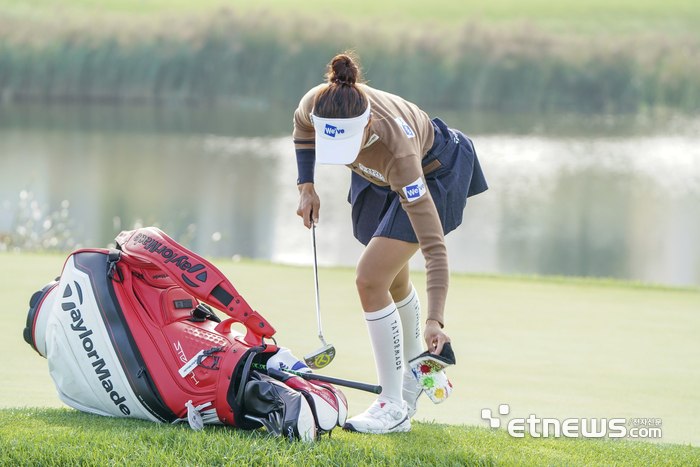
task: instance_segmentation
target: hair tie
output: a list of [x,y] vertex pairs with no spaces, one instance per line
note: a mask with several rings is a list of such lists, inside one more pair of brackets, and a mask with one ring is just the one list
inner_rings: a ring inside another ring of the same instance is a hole
[[336,84],[342,84],[351,85],[352,83],[348,81],[336,78],[332,81]]

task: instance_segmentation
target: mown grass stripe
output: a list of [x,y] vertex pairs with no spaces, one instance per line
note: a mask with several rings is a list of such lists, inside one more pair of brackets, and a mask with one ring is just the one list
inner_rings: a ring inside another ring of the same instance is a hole
[[504,430],[493,430],[481,427],[444,425],[431,423],[414,423],[411,433],[379,436],[371,436],[335,430],[330,438],[325,437],[313,444],[289,443],[282,439],[269,437],[263,430],[248,432],[222,427],[208,427],[202,432],[194,432],[186,425],[169,426],[140,421],[100,417],[65,409],[16,409],[0,409],[0,465],[26,466],[107,465],[141,466],[296,465],[344,466],[349,465],[430,465],[439,466],[560,465],[655,466],[700,465],[700,448],[690,446],[606,440],[510,438]]

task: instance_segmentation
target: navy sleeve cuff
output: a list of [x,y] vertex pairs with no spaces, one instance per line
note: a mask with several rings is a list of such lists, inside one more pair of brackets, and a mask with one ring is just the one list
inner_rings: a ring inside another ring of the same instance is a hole
[[296,149],[296,155],[298,170],[298,175],[297,184],[308,183],[314,183],[315,154],[315,149]]

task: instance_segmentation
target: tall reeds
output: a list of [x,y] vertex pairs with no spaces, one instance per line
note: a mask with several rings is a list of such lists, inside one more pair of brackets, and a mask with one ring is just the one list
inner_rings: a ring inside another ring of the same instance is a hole
[[122,18],[100,19],[98,23],[42,20],[19,25],[0,17],[0,94],[3,100],[114,102],[176,102],[205,104],[228,103],[261,106],[296,103],[305,91],[321,81],[325,63],[346,47],[354,47],[361,56],[371,85],[403,96],[423,106],[460,110],[626,112],[665,107],[692,112],[700,110],[700,43],[697,37],[668,37],[653,35],[590,37],[547,33],[524,24],[506,29],[476,23],[466,24],[458,34],[427,30],[389,36],[346,24],[310,24],[295,18],[278,18],[262,15],[247,19],[224,11],[208,18],[164,18],[160,23],[134,22]]

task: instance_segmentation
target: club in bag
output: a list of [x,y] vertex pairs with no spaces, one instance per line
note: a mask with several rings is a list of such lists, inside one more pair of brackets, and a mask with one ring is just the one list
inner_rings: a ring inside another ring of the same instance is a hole
[[290,373],[308,381],[317,381],[330,383],[336,385],[347,387],[377,394],[381,394],[383,388],[379,385],[375,385],[332,377],[309,373],[303,373],[286,369],[284,370],[268,370],[269,374],[273,376],[282,372]]
[[320,369],[325,367],[332,361],[335,356],[335,349],[333,345],[325,342],[322,331],[319,292],[317,259],[315,233],[315,226],[312,213],[311,224],[311,228],[314,274],[315,283],[316,303],[318,330],[318,336],[322,344],[322,347],[304,356],[304,360],[307,366],[313,369]]

